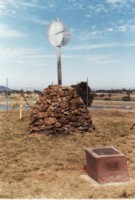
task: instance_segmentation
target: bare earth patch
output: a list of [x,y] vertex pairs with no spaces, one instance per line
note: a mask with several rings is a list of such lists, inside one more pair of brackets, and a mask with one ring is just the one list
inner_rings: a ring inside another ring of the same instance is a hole
[[[3,198],[135,198],[135,131],[135,127],[131,132],[130,128],[135,121],[135,113],[131,112],[108,110],[92,110],[91,113],[93,122],[96,128],[96,131],[84,133],[75,133],[72,135],[60,135],[28,134],[29,112],[25,111],[23,120],[19,120],[19,115],[18,111],[13,111],[9,119],[7,119],[6,112],[2,111],[0,113],[0,153],[1,157],[0,164],[0,197]],[[85,148],[90,147],[102,147],[105,146],[114,146],[126,155],[127,158],[130,181],[125,183],[99,184],[89,179],[87,180],[87,174],[84,169],[86,164]]]

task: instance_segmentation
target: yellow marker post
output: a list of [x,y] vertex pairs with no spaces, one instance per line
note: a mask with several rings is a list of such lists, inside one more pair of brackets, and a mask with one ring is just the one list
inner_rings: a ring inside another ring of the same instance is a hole
[[27,105],[29,105],[30,108],[32,108],[32,107],[27,100],[24,95],[23,90],[22,90],[20,94],[20,97],[19,98],[13,106],[11,110],[8,114],[7,117],[9,117],[9,116],[14,108],[16,108],[14,107],[19,105],[20,110],[19,117],[21,120],[22,118],[23,109],[24,101],[25,101]]

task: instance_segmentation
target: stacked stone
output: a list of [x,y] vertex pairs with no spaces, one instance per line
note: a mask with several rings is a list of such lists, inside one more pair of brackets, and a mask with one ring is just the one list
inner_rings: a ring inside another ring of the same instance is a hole
[[94,129],[94,127],[92,123],[91,117],[88,110],[84,104],[82,99],[81,98],[77,93],[76,89],[71,87],[67,87],[58,85],[51,85],[43,91],[39,96],[39,100],[36,103],[31,112],[30,117],[30,124],[29,129],[32,134],[32,132],[55,133],[72,133],[77,131],[82,132],[90,131]]

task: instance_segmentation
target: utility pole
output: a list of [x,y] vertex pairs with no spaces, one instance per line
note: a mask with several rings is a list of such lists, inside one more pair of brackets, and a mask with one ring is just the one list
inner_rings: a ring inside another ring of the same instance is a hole
[[58,81],[57,79],[58,85],[62,85],[62,78],[61,61],[61,47],[66,45],[69,41],[71,36],[70,31],[66,25],[62,23],[62,21],[61,20],[57,18],[56,20],[49,25],[48,32],[48,37],[50,44],[56,47],[57,47],[57,75]]
[[58,81],[58,85],[62,85],[62,77],[61,64],[61,47],[58,47],[57,52],[57,67]]
[[88,107],[89,103],[88,105],[89,100],[88,89],[88,77],[87,80],[87,109]]

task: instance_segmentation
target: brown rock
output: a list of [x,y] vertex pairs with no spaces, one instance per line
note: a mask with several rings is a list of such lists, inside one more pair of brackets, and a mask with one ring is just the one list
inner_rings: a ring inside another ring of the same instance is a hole
[[86,109],[84,107],[82,108],[77,109],[82,113],[86,113]]
[[67,101],[63,101],[60,103],[60,107],[63,109],[69,108],[69,103]]
[[62,109],[60,108],[56,108],[54,111],[55,114],[61,114]]
[[77,105],[75,104],[71,104],[70,107],[71,112],[72,110],[76,110],[77,109]]
[[69,96],[69,94],[66,98],[69,103],[72,99],[72,96]]
[[83,122],[84,124],[85,120],[83,116],[81,116],[78,118],[78,122],[82,124]]
[[79,110],[76,109],[71,111],[72,115],[76,115],[80,116],[81,114]]
[[65,117],[70,116],[71,113],[70,112],[66,110],[67,111],[62,112],[62,116],[67,116]]
[[43,120],[42,119],[38,119],[34,124],[39,127],[39,126],[43,125]]
[[67,101],[67,97],[63,96],[65,97],[61,97],[61,101]]
[[89,120],[90,118],[90,116],[89,115],[85,115],[84,118],[85,120]]
[[56,118],[53,118],[49,117],[44,119],[44,123],[46,126],[50,126],[56,123],[57,119],[56,121]]
[[32,111],[33,114],[36,114],[40,111],[36,108],[33,108]]
[[72,122],[72,126],[76,128],[78,128],[80,125],[80,123],[76,122]]
[[58,100],[57,96],[53,96],[52,98],[51,96],[51,101],[53,102],[57,102]]
[[53,112],[55,108],[51,105],[48,107],[48,112]]
[[53,92],[53,91],[48,95],[52,97],[53,96],[57,96],[59,94],[57,92]]
[[34,124],[34,122],[38,119],[36,117],[32,116],[30,119],[30,125],[33,124]]
[[89,128],[88,126],[84,126],[83,128],[81,125],[78,129],[79,131],[86,132],[90,129]]
[[54,112],[54,116],[56,119],[60,119],[62,115],[60,114],[62,113],[55,114]]
[[63,125],[59,122],[56,122],[55,125],[58,129],[59,128]]
[[40,130],[39,127],[35,126],[33,127],[31,127],[30,130],[32,132],[36,132]]
[[78,121],[79,117],[80,116],[72,116],[71,118],[71,122],[75,122]]
[[62,97],[66,96],[65,95],[64,91],[60,90],[59,92],[59,96]]
[[57,108],[59,105],[59,103],[57,102],[52,102],[51,105],[55,108]]
[[46,126],[44,124],[39,127],[40,131],[42,131],[46,129]]
[[59,121],[61,124],[68,124],[69,122],[69,120],[65,119],[67,118],[61,117]]
[[49,104],[41,104],[39,108],[39,110],[44,112],[47,111],[48,105]]
[[36,114],[36,117],[40,119],[42,119],[48,116],[46,112],[38,112],[40,113]]
[[50,110],[47,112],[48,116],[48,117],[55,118],[56,118],[57,114],[56,116],[55,113]]

